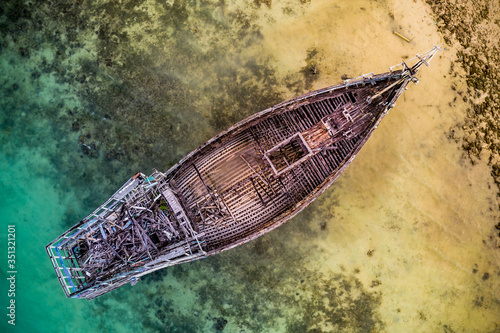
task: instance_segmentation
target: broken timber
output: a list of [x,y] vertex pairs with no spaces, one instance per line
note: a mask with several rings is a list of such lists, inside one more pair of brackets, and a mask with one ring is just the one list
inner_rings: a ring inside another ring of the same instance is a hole
[[210,140],[164,173],[155,170],[151,176],[138,173],[128,181],[99,208],[45,247],[66,297],[92,299],[128,283],[135,284],[141,276],[162,268],[210,256],[250,241],[281,225],[301,211],[325,190],[347,167],[410,82],[419,82],[414,76],[422,64],[428,65],[439,48],[435,48],[418,56],[413,67],[402,62],[401,69],[378,75],[369,74],[286,101],[245,119]]

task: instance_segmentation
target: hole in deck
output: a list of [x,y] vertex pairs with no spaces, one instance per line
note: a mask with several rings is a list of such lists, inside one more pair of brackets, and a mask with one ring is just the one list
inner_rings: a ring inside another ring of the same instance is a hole
[[312,153],[311,149],[305,141],[300,133],[298,133],[293,136],[286,140],[285,140],[266,152],[265,157],[271,166],[274,172],[278,175],[288,170],[305,159],[308,155]]

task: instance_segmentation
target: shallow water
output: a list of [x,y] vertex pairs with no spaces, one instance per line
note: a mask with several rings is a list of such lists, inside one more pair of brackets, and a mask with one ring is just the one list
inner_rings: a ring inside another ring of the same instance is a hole
[[[410,86],[346,172],[317,201],[283,227],[248,244],[215,257],[166,269],[149,275],[134,287],[126,286],[91,302],[65,299],[43,246],[98,206],[138,169],[148,174],[153,167],[165,170],[206,140],[237,121],[274,104],[304,92],[340,82],[342,75],[355,76],[370,72],[380,72],[441,42],[428,6],[420,1],[356,1],[238,1],[226,4],[208,1],[157,3],[153,1],[46,3],[23,8],[14,4],[2,5],[0,64],[0,161],[2,253],[6,253],[6,225],[15,223],[17,239],[16,328],[1,321],[2,331],[90,331],[126,332],[141,331],[191,332],[318,332],[416,331],[485,332],[498,330],[500,309],[499,257],[493,225],[499,215],[495,186],[484,163],[471,166],[463,159],[459,144],[448,138],[450,129],[462,122],[468,106],[457,95],[466,84],[460,71],[449,71],[456,52],[447,48],[419,73],[421,84]],[[7,303],[6,262],[0,264],[2,304]],[[393,34],[394,30],[411,39],[410,44]]]

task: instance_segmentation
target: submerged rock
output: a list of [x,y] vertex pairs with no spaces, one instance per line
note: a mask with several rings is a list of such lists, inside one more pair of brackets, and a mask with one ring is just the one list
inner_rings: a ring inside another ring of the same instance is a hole
[[110,161],[113,160],[121,160],[124,154],[121,152],[114,149],[113,149],[107,153],[106,156],[106,160]]
[[214,317],[213,320],[215,321],[214,326],[217,331],[222,331],[225,327],[228,322],[225,318],[221,317]]
[[95,144],[95,143],[88,144],[84,143],[81,144],[81,149],[84,154],[92,158],[97,158],[99,155],[99,153]]

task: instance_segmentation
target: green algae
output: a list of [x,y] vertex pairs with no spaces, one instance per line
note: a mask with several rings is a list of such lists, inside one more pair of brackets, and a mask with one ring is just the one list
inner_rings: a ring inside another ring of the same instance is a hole
[[464,132],[459,139],[463,141],[462,147],[471,163],[475,164],[479,159],[486,158],[491,168],[491,173],[500,189],[497,172],[498,166],[497,158],[499,153],[497,142],[499,133],[498,115],[499,99],[499,68],[498,43],[499,29],[489,22],[495,22],[500,14],[500,10],[497,3],[493,1],[466,1],[454,6],[445,6],[441,1],[433,5],[433,10],[440,23],[439,29],[444,34],[449,45],[456,43],[460,46],[457,52],[457,61],[465,71],[465,77],[467,84],[467,90],[464,94],[464,101],[470,102],[470,111],[463,125]]
[[[19,314],[27,331],[57,331],[64,320],[64,331],[269,332],[356,332],[412,330],[431,331],[494,331],[498,297],[492,294],[498,273],[491,230],[482,227],[498,211],[489,194],[480,160],[474,170],[462,165],[455,153],[462,141],[447,143],[445,129],[453,126],[457,140],[464,131],[475,131],[479,123],[461,121],[465,110],[460,97],[470,100],[482,97],[465,91],[459,69],[448,70],[451,64],[471,63],[466,80],[480,88],[496,84],[481,78],[492,76],[494,56],[480,62],[466,53],[449,61],[447,53],[434,60],[431,73],[422,71],[422,84],[410,88],[344,176],[314,204],[278,230],[244,246],[212,258],[155,272],[133,287],[125,286],[90,303],[64,299],[42,247],[99,205],[136,171],[165,170],[206,140],[241,119],[294,95],[339,82],[342,75],[354,76],[371,71],[384,71],[391,65],[436,43],[435,25],[420,2],[360,1],[351,2],[267,1],[220,2],[216,1],[147,1],[99,2],[83,1],[5,2],[0,4],[1,128],[3,167],[9,174],[26,173],[21,185],[13,186],[9,176],[2,181],[3,188],[17,198],[32,189],[27,201],[8,200],[12,212],[28,211],[18,223],[23,226],[24,244],[31,242],[34,254],[23,253],[24,262],[42,262],[41,267],[23,278],[27,285],[43,279],[42,287],[20,290],[25,305]],[[485,136],[470,136],[471,155],[479,155],[484,148],[482,139],[491,137],[490,148],[496,146],[494,115],[484,126]],[[452,16],[443,17],[444,29],[461,34],[465,45],[473,43],[468,31],[485,19],[484,6],[473,25],[452,27]],[[471,106],[469,120],[489,114],[492,99],[485,98],[482,107]],[[414,38],[409,45],[392,36],[394,28]],[[52,212],[38,209],[38,205],[57,208]],[[33,321],[27,320],[29,311],[35,313]],[[455,179],[465,179],[462,188]],[[415,102],[424,93],[425,101]],[[39,309],[51,308],[52,314]]]

